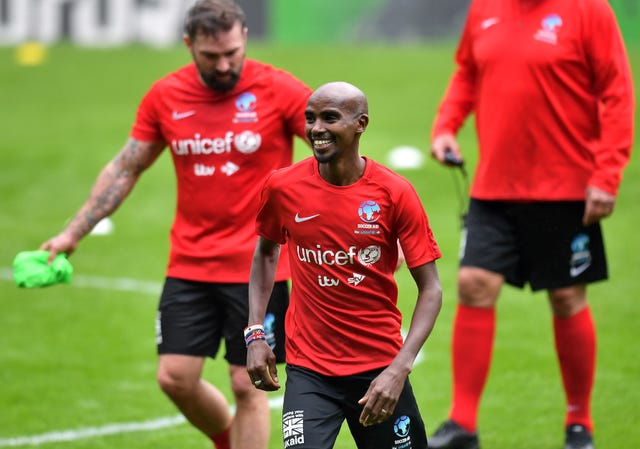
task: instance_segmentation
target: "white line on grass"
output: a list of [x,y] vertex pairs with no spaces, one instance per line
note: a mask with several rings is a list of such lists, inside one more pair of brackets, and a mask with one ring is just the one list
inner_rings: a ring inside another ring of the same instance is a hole
[[[123,291],[159,295],[162,288],[162,282],[146,281],[123,277],[115,278],[111,278],[99,276],[83,275],[75,275],[74,273],[71,285],[75,287],[84,288],[91,288],[105,290]],[[13,281],[13,270],[9,268],[3,267],[0,270],[0,280]]]
[[[96,427],[48,432],[43,434],[0,439],[0,447],[12,447],[30,445],[38,445],[57,442],[70,441],[95,437],[140,431],[147,431],[176,426],[186,422],[185,418],[181,415],[170,417],[163,417],[145,421],[128,423],[114,423]],[[98,276],[74,275],[71,285],[76,287],[133,292],[151,294],[159,294],[162,287],[160,282],[144,281],[128,278],[110,278]],[[13,272],[11,268],[0,267],[0,280],[13,281]],[[282,395],[269,400],[269,408],[281,407],[283,399]],[[414,366],[422,362],[424,356],[421,350],[415,361]],[[231,406],[232,414],[235,406]]]
[[55,431],[38,435],[17,437],[4,439],[0,439],[0,447],[11,447],[29,445],[38,445],[56,442],[65,442],[88,438],[139,431],[146,431],[159,429],[179,425],[185,422],[185,418],[181,414],[174,417],[167,417],[135,423],[117,423],[109,424],[99,427],[90,427],[74,430]]
[[[30,445],[38,445],[57,442],[66,442],[89,438],[141,431],[148,431],[177,426],[185,423],[186,419],[181,415],[177,415],[172,417],[164,417],[140,422],[107,424],[99,427],[90,427],[73,430],[55,431],[37,435],[0,439],[0,447],[12,447]],[[278,396],[269,400],[269,406],[271,410],[282,406],[283,396]],[[234,413],[235,407],[231,406],[232,413]]]

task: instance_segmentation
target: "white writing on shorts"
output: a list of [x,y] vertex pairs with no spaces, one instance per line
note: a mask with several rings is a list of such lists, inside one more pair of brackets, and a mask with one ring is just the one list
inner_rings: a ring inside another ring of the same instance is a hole
[[297,445],[304,444],[304,412],[301,410],[296,410],[294,411],[289,411],[284,413],[282,419],[282,423],[284,442],[284,449]]

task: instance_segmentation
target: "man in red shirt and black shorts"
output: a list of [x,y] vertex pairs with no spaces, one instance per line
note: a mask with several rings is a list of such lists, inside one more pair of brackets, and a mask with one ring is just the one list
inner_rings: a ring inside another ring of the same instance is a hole
[[[441,306],[442,294],[435,261],[441,256],[419,197],[408,181],[372,160],[358,154],[359,140],[369,121],[366,97],[359,89],[343,81],[320,86],[312,95],[305,112],[307,137],[312,144],[314,156],[272,174],[263,188],[256,228],[260,237],[254,256],[249,291],[250,314],[245,336],[248,349],[247,368],[256,387],[271,391],[279,388],[274,354],[265,342],[264,319],[282,244],[287,244],[292,276],[291,302],[286,317],[287,378],[283,410],[284,448],[331,449],[345,418],[358,447],[389,449],[400,447],[427,449],[426,433],[408,377],[416,356],[432,329]],[[404,342],[401,333],[402,316],[397,306],[398,290],[394,278],[398,257],[398,241],[417,287],[418,294],[408,333]]]
[[[133,188],[143,171],[152,165],[166,147],[170,149],[177,180],[177,206],[170,239],[171,245],[166,280],[160,302],[156,326],[159,357],[158,380],[162,389],[192,424],[212,439],[218,449],[233,447],[239,449],[267,449],[270,429],[267,394],[253,387],[246,372],[246,350],[242,333],[248,318],[248,285],[251,260],[256,241],[254,225],[262,183],[269,173],[292,163],[294,135],[304,138],[304,108],[312,90],[288,73],[257,61],[245,58],[247,35],[244,11],[231,0],[198,0],[186,15],[184,40],[194,62],[158,80],[143,98],[129,139],[122,150],[101,172],[87,201],[62,233],[41,245],[54,256],[60,252],[71,253],[99,220],[113,213]],[[278,267],[275,286],[265,326],[269,342],[283,361],[284,314],[289,298],[288,288],[289,268],[286,258]],[[205,357],[216,357],[222,338],[224,342],[237,413],[232,418],[227,400],[219,390],[201,378]]]
[[565,421],[565,449],[593,449],[593,424],[590,407],[595,371],[596,333],[586,294],[586,284],[606,279],[608,275],[600,221],[612,213],[623,170],[629,159],[632,139],[634,105],[631,75],[623,42],[612,9],[606,0],[473,0],[455,58],[458,65],[437,114],[432,133],[432,155],[442,162],[461,162],[461,154],[455,136],[469,113],[474,112],[480,153],[462,240],[462,256],[458,276],[459,301],[454,322],[452,344],[453,372],[453,398],[449,418],[428,441],[431,449],[478,449],[477,420],[479,402],[489,372],[496,321],[495,307],[503,283],[521,287],[528,283],[534,291],[546,290],[552,311],[555,344],[567,402]]

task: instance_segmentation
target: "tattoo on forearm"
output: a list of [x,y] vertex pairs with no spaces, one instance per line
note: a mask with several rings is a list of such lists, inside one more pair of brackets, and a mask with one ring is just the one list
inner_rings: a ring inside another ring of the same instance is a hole
[[148,145],[141,148],[140,143],[134,140],[130,140],[122,151],[103,169],[97,180],[86,207],[76,216],[72,225],[74,232],[80,235],[84,235],[91,231],[98,221],[114,212],[130,192],[140,175],[149,165],[151,156]]

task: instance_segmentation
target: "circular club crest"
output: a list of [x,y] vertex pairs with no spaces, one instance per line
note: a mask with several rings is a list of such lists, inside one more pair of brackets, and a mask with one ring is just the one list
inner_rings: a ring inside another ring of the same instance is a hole
[[380,218],[381,208],[376,202],[371,200],[368,200],[361,203],[358,209],[358,214],[361,220],[367,223],[372,223],[376,222]]
[[365,248],[359,250],[357,256],[359,261],[365,266],[369,266],[379,261],[381,257],[381,250],[380,246],[372,245]]
[[240,134],[236,135],[234,141],[236,148],[238,151],[244,154],[248,154],[253,153],[258,150],[261,144],[261,138],[260,134],[249,131],[245,131]]

